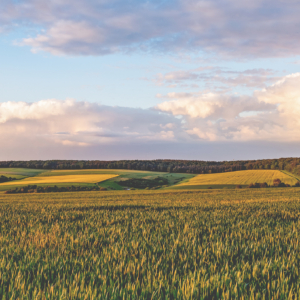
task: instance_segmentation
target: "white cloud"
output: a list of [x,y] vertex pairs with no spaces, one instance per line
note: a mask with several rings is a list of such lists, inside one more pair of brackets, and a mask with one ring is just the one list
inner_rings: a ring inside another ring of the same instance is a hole
[[[270,141],[300,141],[300,73],[287,76],[280,80],[275,84],[254,93],[253,97],[237,96],[236,97],[213,94],[195,95],[195,97],[180,97],[176,100],[166,101],[157,105],[157,109],[171,114],[175,116],[182,116],[187,133],[192,137],[213,141],[247,141],[251,140]],[[174,93],[173,98],[177,95]]]
[[[65,157],[69,157],[68,153],[75,150],[86,156],[89,151],[105,151],[109,154],[118,157],[128,157],[128,153],[122,156],[124,148],[137,154],[137,147],[145,147],[143,151],[155,153],[154,145],[163,145],[159,153],[166,153],[184,145],[191,148],[212,143],[246,144],[250,142],[258,146],[267,143],[275,143],[284,145],[300,143],[300,74],[292,74],[281,79],[275,84],[254,93],[253,97],[243,96],[228,96],[213,94],[171,94],[171,100],[162,102],[154,109],[138,109],[122,107],[113,107],[85,102],[77,102],[72,99],[61,101],[55,99],[43,100],[35,103],[15,102],[8,102],[0,103],[0,134],[2,142],[1,149],[2,153],[19,150],[26,151],[33,155],[40,151],[49,158],[54,153],[65,153]],[[106,149],[113,149],[111,153]]]
[[63,102],[55,99],[50,99],[48,100],[42,100],[38,102],[30,104],[23,102],[8,102],[0,103],[0,123],[4,123],[12,119],[30,120],[34,120],[43,119],[52,116],[63,115],[66,110],[73,107],[76,101],[69,99]]
[[[102,145],[114,143],[134,143],[135,141],[150,140],[154,141],[167,140],[171,142],[175,140],[175,135],[171,129],[181,122],[174,117],[165,115],[153,110],[148,110],[118,107],[111,107],[85,102],[77,102],[71,99],[61,101],[53,99],[39,101],[35,103],[15,102],[8,102],[0,103],[0,134],[2,139],[9,141],[9,144],[21,147],[20,141],[27,137],[31,142],[31,146],[38,144],[41,140],[45,144],[57,143],[63,146],[71,147],[82,146]],[[176,132],[177,139],[180,134],[180,130]]]
[[[181,115],[187,116],[193,118],[210,118],[216,120],[220,118],[233,118],[237,117],[241,113],[247,111],[269,111],[276,106],[268,104],[262,102],[254,101],[253,98],[244,96],[236,97],[231,96],[221,95],[211,93],[198,96],[192,97],[189,94],[186,98],[179,94],[180,100],[174,100],[161,103],[157,105],[158,109],[165,112],[169,112],[176,116]],[[169,95],[173,98],[176,98],[176,94]]]

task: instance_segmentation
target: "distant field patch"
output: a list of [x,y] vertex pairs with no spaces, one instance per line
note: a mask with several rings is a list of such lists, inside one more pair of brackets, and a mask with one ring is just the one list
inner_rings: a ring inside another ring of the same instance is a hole
[[287,184],[293,185],[297,182],[296,178],[277,170],[246,170],[240,171],[221,173],[209,174],[201,174],[191,179],[187,182],[177,185],[177,187],[182,186],[187,186],[218,185],[248,185],[251,183],[261,183],[265,182],[270,185],[273,185],[273,180],[279,178],[283,182]]
[[[0,174],[18,175],[25,177],[31,176],[35,176],[47,171],[48,170],[39,169],[21,168],[0,168]],[[14,177],[16,176],[12,176],[10,177]]]
[[1,185],[22,185],[43,184],[64,183],[96,183],[104,181],[115,177],[119,175],[111,174],[84,174],[82,175],[76,175],[54,176],[38,176],[30,178],[27,178],[23,180],[19,181],[13,181],[0,184]]

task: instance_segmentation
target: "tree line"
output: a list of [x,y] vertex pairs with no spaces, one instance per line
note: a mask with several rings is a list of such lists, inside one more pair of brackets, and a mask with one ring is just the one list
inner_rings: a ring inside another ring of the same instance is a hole
[[5,194],[26,193],[45,193],[56,192],[54,193],[63,192],[73,192],[92,191],[105,191],[108,189],[107,188],[96,186],[75,186],[65,187],[49,186],[44,187],[42,186],[32,185],[29,185],[25,186],[19,187],[5,191]]
[[300,158],[282,158],[278,159],[246,160],[220,161],[181,160],[158,159],[156,160],[126,160],[112,161],[90,160],[48,160],[44,161],[40,160],[22,161],[0,161],[0,168],[22,168],[45,169],[114,169],[137,170],[164,172],[182,173],[203,174],[228,172],[241,170],[264,169],[285,170],[296,175],[300,175]]
[[15,178],[9,177],[7,177],[3,175],[1,175],[0,178],[0,183],[2,183],[10,181],[15,180]]

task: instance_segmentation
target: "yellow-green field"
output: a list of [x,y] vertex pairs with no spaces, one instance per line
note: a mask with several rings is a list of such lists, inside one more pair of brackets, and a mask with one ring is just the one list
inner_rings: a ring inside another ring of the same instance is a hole
[[96,182],[98,186],[110,190],[123,190],[124,186],[120,185],[119,182],[134,178],[151,180],[158,177],[163,177],[168,180],[170,186],[180,183],[182,180],[186,180],[195,176],[194,174],[169,173],[165,172],[157,172],[121,169],[81,169],[59,170],[38,170],[22,168],[2,168],[0,171],[4,176],[10,176],[19,179],[13,181],[0,184],[0,191],[17,188],[21,186],[33,185],[44,186],[52,186],[56,185],[60,187],[73,185],[88,186],[93,186]]
[[299,188],[278,188],[271,189],[213,190],[193,191],[128,191],[27,194],[6,195],[0,192],[0,299],[40,300],[73,299],[110,299],[169,300],[270,299],[299,299],[300,291],[299,269],[300,217]]
[[29,177],[19,181],[13,181],[7,182],[0,184],[1,185],[6,185],[4,186],[13,185],[28,185],[43,184],[64,183],[96,183],[104,181],[115,177],[119,175],[109,174],[84,174],[82,175],[75,175],[53,176],[41,176]]
[[186,186],[217,185],[248,185],[252,183],[262,183],[266,182],[267,184],[272,185],[273,184],[273,180],[279,178],[283,182],[287,184],[294,185],[298,181],[296,178],[277,170],[245,170],[241,171],[229,172],[223,173],[205,174],[201,174],[196,176],[188,181],[178,185],[179,186]]

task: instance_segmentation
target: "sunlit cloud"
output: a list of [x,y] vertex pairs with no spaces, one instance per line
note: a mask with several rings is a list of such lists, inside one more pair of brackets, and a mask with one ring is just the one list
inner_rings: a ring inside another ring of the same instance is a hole
[[227,96],[210,93],[211,94],[181,95],[173,94],[171,98],[161,103],[154,109],[140,109],[121,107],[113,107],[85,102],[78,102],[72,99],[62,101],[54,99],[42,100],[34,103],[16,102],[8,102],[0,103],[0,132],[2,139],[6,141],[2,148],[10,146],[21,147],[24,139],[29,140],[31,147],[38,146],[41,142],[45,145],[57,144],[61,147],[87,147],[94,146],[117,145],[141,143],[149,143],[162,141],[172,147],[172,143],[188,143],[198,141],[212,141],[216,142],[229,141],[273,141],[300,142],[300,120],[300,74],[293,74],[283,78],[273,85],[255,92],[253,96]]
[[175,116],[182,116],[187,133],[196,138],[212,141],[224,141],[228,140],[237,141],[261,140],[276,141],[299,141],[300,121],[299,122],[300,110],[300,73],[296,73],[285,77],[274,84],[260,91],[256,91],[252,97],[240,96],[227,96],[215,94],[208,94],[191,96],[190,94],[186,97],[180,94],[176,100],[176,94],[171,95],[174,100],[166,101],[159,104],[156,108],[161,111],[169,113]]
[[[172,116],[165,115],[153,110],[148,110],[119,107],[111,107],[85,102],[77,102],[71,98],[64,101],[53,99],[48,100],[42,100],[34,103],[16,102],[8,102],[0,103],[0,133],[2,138],[7,138],[14,146],[19,147],[20,135],[24,138],[27,136],[30,140],[36,140],[36,142],[43,140],[45,144],[59,143],[63,146],[78,146],[101,145],[112,143],[124,143],[145,140],[167,140],[171,142],[175,139],[175,134],[172,130],[180,127],[180,121]],[[176,136],[178,137],[181,131],[177,129]]]

